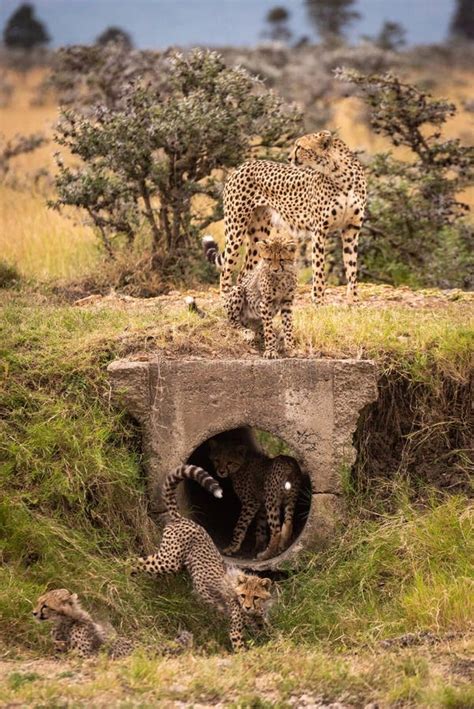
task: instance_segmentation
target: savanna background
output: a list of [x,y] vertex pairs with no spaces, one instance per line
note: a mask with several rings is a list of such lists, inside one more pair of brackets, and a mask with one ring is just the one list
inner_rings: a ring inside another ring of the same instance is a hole
[[[0,83],[0,306],[0,702],[7,706],[397,706],[472,707],[472,685],[472,401],[473,302],[472,173],[474,22],[472,4],[463,0],[399,3],[341,0],[236,2],[40,0],[34,7],[7,0],[0,11],[3,36]],[[346,309],[338,235],[327,246],[328,304],[316,310],[309,301],[310,268],[302,245],[295,322],[298,356],[373,358],[379,370],[379,400],[364,411],[354,439],[358,454],[354,469],[344,471],[347,517],[329,548],[278,577],[279,598],[272,613],[272,633],[239,657],[227,653],[225,627],[192,598],[186,576],[154,582],[128,577],[126,559],[155,547],[160,537],[147,505],[139,429],[111,403],[105,366],[116,357],[258,357],[248,343],[224,324],[215,273],[201,259],[200,236],[210,232],[223,245],[221,190],[227,173],[249,156],[284,160],[295,136],[325,127],[338,132],[366,165],[369,182],[369,207],[360,247],[361,304]],[[113,663],[104,657],[88,662],[52,659],[48,630],[31,622],[31,606],[42,591],[63,586],[80,594],[87,609],[139,643],[133,657]],[[193,631],[196,647],[177,659],[160,656],[160,649],[184,627]],[[183,297],[191,293],[208,317],[187,310]]]

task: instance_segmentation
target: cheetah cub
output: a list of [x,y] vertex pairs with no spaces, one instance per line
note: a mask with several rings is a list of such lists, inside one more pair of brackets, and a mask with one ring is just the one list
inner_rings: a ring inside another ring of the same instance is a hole
[[[287,354],[292,354],[294,347],[292,310],[297,284],[297,274],[295,261],[296,251],[296,243],[281,227],[274,227],[270,236],[261,239],[256,243],[259,259],[257,266],[242,277],[239,283],[233,286],[229,292],[224,295],[224,306],[230,323],[235,327],[242,326],[260,334],[263,328],[264,346],[263,357],[271,359],[278,358],[277,339],[273,326],[273,317],[281,312],[284,336],[284,345]],[[204,236],[203,243],[206,258],[211,262],[218,265],[216,258],[218,252],[217,245],[211,236]]]
[[39,621],[52,621],[54,625],[52,635],[56,652],[65,652],[72,651],[80,657],[85,658],[96,655],[104,644],[110,657],[115,658],[126,656],[133,650],[133,645],[128,639],[118,638],[108,644],[108,639],[105,629],[93,620],[89,613],[82,608],[76,593],[72,594],[66,589],[56,589],[47,592],[39,597],[32,615]]
[[184,568],[188,571],[195,591],[200,598],[227,616],[230,622],[230,637],[233,650],[241,650],[244,646],[243,635],[244,627],[248,624],[260,626],[266,623],[266,616],[271,598],[271,580],[245,574],[234,568],[227,566],[217,548],[206,530],[195,522],[182,516],[178,510],[176,498],[176,489],[182,480],[187,479],[196,481],[205,489],[218,497],[222,497],[222,490],[217,481],[202,469],[193,465],[182,465],[167,477],[163,489],[163,496],[170,520],[165,526],[159,548],[155,554],[137,559],[132,574],[142,571],[155,576],[167,573],[177,573]]
[[[249,451],[246,446],[240,445],[231,447],[225,442],[211,439],[209,443],[210,450],[209,455],[217,475],[230,478],[234,490],[241,503],[241,509],[234,529],[231,543],[224,550],[224,554],[233,554],[239,551],[244,540],[248,529],[254,518],[257,517],[256,538],[257,558],[263,560],[271,557],[288,547],[293,533],[293,521],[296,504],[302,482],[301,472],[297,463],[293,458],[283,455],[269,458],[257,451]],[[267,524],[270,530],[270,538],[267,544]],[[283,524],[281,524],[281,513],[283,509]]]

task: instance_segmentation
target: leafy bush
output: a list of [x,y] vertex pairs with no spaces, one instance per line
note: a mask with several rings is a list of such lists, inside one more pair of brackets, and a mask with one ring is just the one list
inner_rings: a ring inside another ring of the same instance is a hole
[[[238,165],[250,152],[252,144],[258,137],[262,149],[283,143],[296,134],[300,117],[294,109],[286,110],[278,96],[264,89],[258,80],[240,68],[227,68],[217,53],[196,50],[187,55],[175,53],[167,62],[166,86],[158,89],[135,79],[122,88],[120,99],[111,106],[97,105],[89,116],[75,110],[64,110],[57,130],[56,141],[82,160],[79,167],[68,167],[60,159],[57,181],[59,197],[53,206],[73,205],[85,209],[101,236],[106,252],[113,258],[119,242],[132,245],[143,221],[151,237],[151,250],[154,266],[159,270],[173,269],[184,275],[198,247],[198,231],[220,217],[220,183],[213,171]],[[201,220],[193,211],[192,201],[197,194],[214,200],[215,208],[211,215]]]
[[17,135],[13,138],[7,140],[4,136],[0,134],[0,181],[4,181],[11,171],[11,161],[16,157],[20,155],[32,152],[43,145],[47,142],[46,138],[41,134],[37,133],[29,135]]
[[457,197],[473,180],[474,148],[461,145],[459,139],[443,139],[441,127],[456,111],[454,104],[434,98],[415,86],[402,82],[394,75],[364,75],[354,70],[337,70],[338,78],[356,86],[369,109],[369,121],[374,131],[388,137],[395,147],[401,146],[411,150],[411,160],[400,160],[391,153],[378,153],[369,164],[369,201],[367,219],[363,228],[360,250],[363,277],[370,280],[417,285],[432,285],[469,287],[473,285],[474,267],[471,245],[472,234],[464,218],[468,209]]
[[10,288],[20,281],[21,277],[16,267],[1,260],[0,261],[0,288]]

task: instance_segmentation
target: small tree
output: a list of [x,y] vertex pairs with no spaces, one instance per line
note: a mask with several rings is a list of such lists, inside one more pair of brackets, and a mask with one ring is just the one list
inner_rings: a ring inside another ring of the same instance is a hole
[[344,37],[344,33],[346,29],[352,22],[360,17],[359,13],[352,9],[355,0],[305,0],[309,19],[315,28],[322,40],[326,43],[340,42]]
[[362,264],[366,269],[366,275],[377,280],[408,281],[425,284],[466,285],[469,279],[467,271],[472,267],[472,259],[469,255],[469,230],[463,219],[468,208],[457,197],[473,180],[474,149],[460,144],[459,140],[442,138],[441,127],[456,111],[455,106],[447,101],[433,98],[413,85],[402,82],[391,74],[365,76],[354,70],[337,70],[337,77],[356,86],[369,109],[369,119],[374,132],[387,136],[395,147],[402,146],[411,150],[411,161],[401,161],[389,153],[382,153],[375,156],[369,166],[369,198],[368,217],[363,229],[361,244]]
[[110,43],[116,43],[120,44],[127,49],[132,49],[133,43],[130,34],[121,28],[112,25],[105,30],[96,38],[95,43],[101,46],[104,46]]
[[456,8],[450,26],[450,32],[453,37],[473,41],[474,39],[474,5],[472,0],[456,0]]
[[391,21],[385,21],[382,26],[378,35],[374,39],[375,44],[383,50],[394,51],[399,51],[406,43],[406,29],[399,23]]
[[11,162],[14,158],[20,155],[29,153],[34,151],[46,143],[46,139],[42,134],[21,135],[17,135],[13,138],[8,140],[0,133],[0,182],[5,181],[10,174],[12,165]]
[[37,47],[43,46],[49,43],[50,39],[45,27],[34,15],[34,6],[28,3],[24,3],[10,17],[5,26],[3,34],[3,40],[6,47],[12,49],[16,49],[31,50]]
[[[126,87],[119,108],[96,107],[92,116],[85,116],[75,111],[65,110],[58,126],[56,140],[81,159],[81,167],[69,168],[61,164],[57,182],[59,197],[54,206],[74,204],[86,210],[100,232],[107,251],[112,255],[117,234],[125,234],[131,244],[139,220],[145,220],[151,236],[151,248],[156,264],[175,259],[180,255],[185,257],[197,249],[197,232],[215,219],[221,218],[219,184],[212,171],[237,165],[249,154],[252,143],[258,138],[263,148],[280,144],[294,136],[299,127],[299,116],[294,110],[286,111],[278,97],[265,89],[261,83],[242,69],[228,68],[215,52],[195,50],[188,55],[176,54],[168,60],[168,92],[162,92],[136,80]],[[214,200],[215,210],[201,219],[192,209],[193,196],[202,194]]]
[[84,46],[76,45],[59,49],[53,56],[52,71],[49,83],[58,94],[61,105],[74,105],[76,110],[87,111],[90,106],[101,103],[105,104],[107,108],[113,109],[118,107],[124,95],[124,85],[140,78],[160,87],[165,67],[161,55],[152,52],[131,50],[122,42],[109,42],[104,45]]
[[264,31],[263,35],[274,41],[288,42],[291,38],[292,34],[288,26],[290,14],[286,8],[282,6],[277,6],[270,9],[266,17],[266,22],[269,28]]

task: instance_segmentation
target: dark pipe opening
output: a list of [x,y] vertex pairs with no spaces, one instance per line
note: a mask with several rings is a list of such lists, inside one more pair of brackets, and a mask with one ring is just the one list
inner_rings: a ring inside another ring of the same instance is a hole
[[[229,544],[240,510],[240,501],[233,489],[231,480],[227,478],[220,478],[214,468],[209,455],[209,439],[196,449],[187,462],[201,466],[218,480],[224,492],[223,499],[216,499],[194,481],[185,481],[185,492],[191,517],[206,529],[219,549],[223,549]],[[212,438],[224,440],[230,447],[244,444],[251,449],[256,447],[267,456],[272,458],[280,454],[291,456],[298,464],[298,457],[282,440],[260,429],[242,427],[218,434]],[[294,516],[293,533],[289,546],[297,539],[306,524],[311,502],[311,483],[308,475],[303,475],[303,482],[298,498]],[[247,560],[257,560],[254,547],[255,537],[255,519],[250,526],[241,549],[233,558]]]

